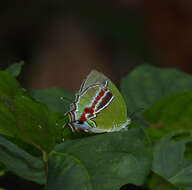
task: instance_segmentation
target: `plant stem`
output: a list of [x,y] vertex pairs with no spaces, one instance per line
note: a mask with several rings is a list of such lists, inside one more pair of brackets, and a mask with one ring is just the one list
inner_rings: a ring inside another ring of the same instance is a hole
[[47,175],[48,173],[48,158],[47,154],[44,150],[40,150],[42,151],[42,158],[45,164],[45,171]]
[[30,143],[32,144],[38,149],[42,152],[42,160],[44,161],[45,167],[45,172],[47,176],[48,173],[48,159],[47,152],[43,150],[40,146],[36,144],[31,141]]

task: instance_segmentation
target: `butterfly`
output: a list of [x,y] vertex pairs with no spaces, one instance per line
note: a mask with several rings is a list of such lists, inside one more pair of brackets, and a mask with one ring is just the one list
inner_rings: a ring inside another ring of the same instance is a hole
[[69,117],[69,125],[73,131],[83,131],[93,133],[101,133],[108,132],[119,131],[123,129],[127,129],[127,125],[131,122],[131,119],[127,117],[127,110],[126,105],[123,98],[121,94],[115,85],[103,74],[93,69],[83,82],[79,91],[76,95],[75,101],[71,104],[69,113],[67,113]]

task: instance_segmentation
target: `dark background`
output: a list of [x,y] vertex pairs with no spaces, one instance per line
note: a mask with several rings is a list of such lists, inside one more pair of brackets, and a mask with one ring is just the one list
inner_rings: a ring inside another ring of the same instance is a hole
[[[25,60],[25,65],[19,80],[25,88],[45,88],[53,86],[60,86],[70,92],[77,91],[82,81],[91,69],[96,69],[106,74],[118,85],[121,78],[127,74],[135,67],[140,64],[147,63],[153,64],[162,67],[175,67],[189,73],[192,73],[192,0],[187,0],[183,1],[179,0],[97,0],[88,1],[84,0],[78,1],[54,0],[16,0],[8,0],[0,2],[0,69],[4,69],[11,64],[21,60]],[[16,178],[8,176],[1,177],[0,186],[6,182],[13,185],[12,181]],[[34,187],[26,182],[28,189]],[[18,183],[18,179],[14,180]]]
[[139,64],[146,63],[155,64],[161,66],[167,66],[176,67],[190,73],[192,70],[191,62],[192,42],[192,2],[189,0],[182,1],[178,0],[159,0],[155,1],[151,0],[94,0],[90,1],[42,0],[23,0],[17,1],[13,0],[1,1],[0,12],[0,68],[4,68],[8,65],[17,61],[24,60],[26,64],[20,78],[25,87],[34,88],[44,88],[57,85],[62,87],[71,92],[75,92],[79,87],[81,82],[89,71],[94,68],[100,70],[110,77],[117,84],[122,76],[130,72],[133,68]]

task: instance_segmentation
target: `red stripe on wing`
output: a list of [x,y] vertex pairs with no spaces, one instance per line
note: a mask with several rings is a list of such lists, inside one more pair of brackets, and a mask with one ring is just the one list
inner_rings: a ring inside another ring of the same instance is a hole
[[[81,116],[79,120],[77,121],[82,122],[88,121],[87,120],[88,118],[94,116],[95,107],[99,101],[104,95],[107,90],[107,88],[103,88],[105,89],[101,89],[99,93],[95,98],[95,99],[92,104],[91,107],[86,107],[84,110],[84,111]],[[89,114],[87,117],[86,114]]]

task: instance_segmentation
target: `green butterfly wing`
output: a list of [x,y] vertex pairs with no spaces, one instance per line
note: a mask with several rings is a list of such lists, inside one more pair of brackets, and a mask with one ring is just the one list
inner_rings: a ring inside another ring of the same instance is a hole
[[106,129],[108,130],[114,127],[117,128],[121,127],[127,120],[127,110],[126,105],[123,98],[118,90],[113,83],[109,81],[108,86],[114,97],[114,98],[110,104],[104,109],[100,112],[98,113],[98,117],[94,118],[93,120],[97,125],[98,128],[102,129]]
[[[118,131],[118,128],[122,128],[120,127],[127,122],[127,110],[125,102],[121,94],[117,88],[106,76],[99,72],[95,70],[93,70],[87,77],[86,79],[82,85],[79,93],[80,93],[86,90],[84,89],[90,88],[91,93],[86,93],[80,98],[84,99],[84,102],[80,100],[78,105],[81,110],[83,110],[83,105],[87,105],[88,102],[90,102],[92,97],[94,97],[93,94],[98,90],[99,86],[100,85],[104,85],[106,81],[108,81],[108,85],[107,87],[112,93],[114,97],[110,104],[103,109],[99,112],[98,112],[96,117],[91,119],[95,124],[96,122],[96,127],[102,130],[109,131],[113,128],[117,129]],[[88,121],[89,125],[93,123]],[[87,100],[86,104],[84,104],[85,100]],[[93,90],[92,87],[90,86],[95,86]]]
[[110,81],[106,76],[99,72],[95,70],[92,70],[88,75],[81,86],[80,92],[91,86],[96,84],[100,84],[104,85],[106,80]]
[[88,87],[86,89],[85,88],[83,92],[82,90],[80,95],[79,93],[79,96],[77,100],[76,107],[76,115],[77,119],[79,119],[83,112],[85,107],[89,107],[90,104],[93,98],[94,96],[95,98],[96,92],[100,89],[100,85],[95,85]]

